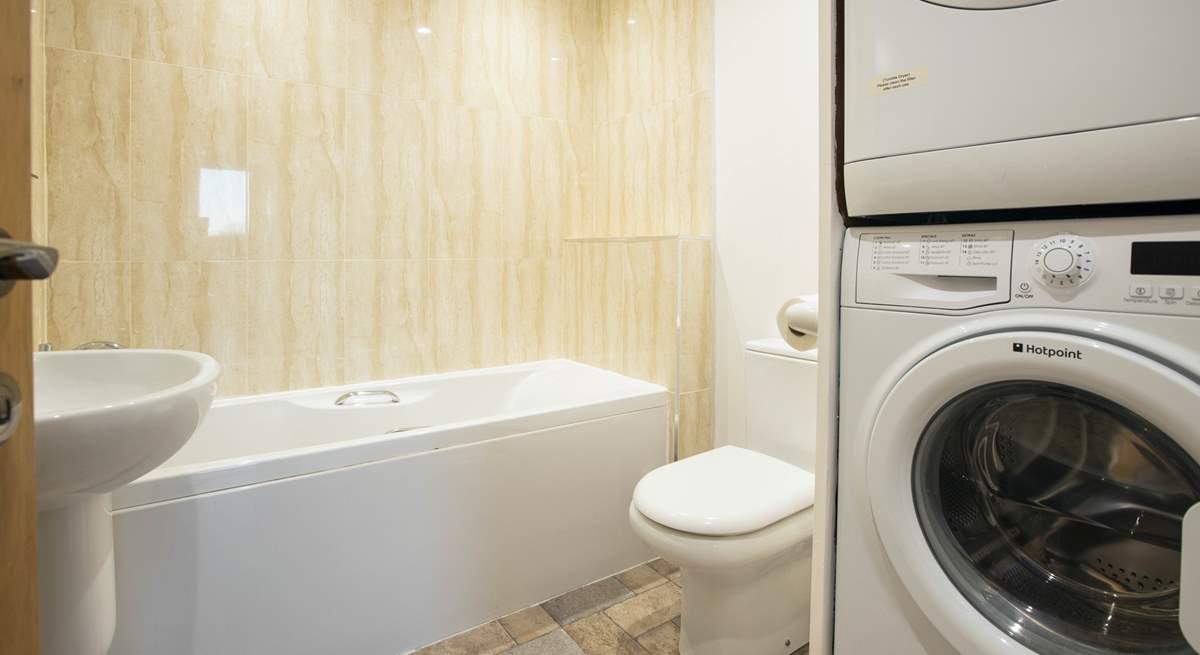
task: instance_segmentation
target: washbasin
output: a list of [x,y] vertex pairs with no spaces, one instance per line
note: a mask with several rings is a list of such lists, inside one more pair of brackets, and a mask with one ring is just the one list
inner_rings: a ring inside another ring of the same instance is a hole
[[39,353],[34,354],[35,420],[37,432],[37,486],[40,512],[66,505],[84,495],[107,493],[153,470],[180,449],[196,429],[214,398],[219,364],[209,355],[185,351],[128,349],[124,350],[91,350]]
[[109,492],[144,475],[174,455],[193,434],[208,410],[216,393],[216,380],[220,367],[212,357],[199,353],[170,350],[120,349],[35,353],[34,374],[37,465],[39,580],[43,655],[105,655],[111,642],[115,626],[115,589],[112,523]]

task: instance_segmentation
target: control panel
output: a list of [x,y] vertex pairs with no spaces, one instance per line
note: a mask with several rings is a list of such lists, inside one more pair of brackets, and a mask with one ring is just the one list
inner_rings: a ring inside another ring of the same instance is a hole
[[843,304],[885,306],[942,313],[972,313],[1004,308],[1061,308],[1195,316],[1200,317],[1200,216],[1174,216],[1040,221],[928,227],[855,228],[847,232],[843,274]]
[[1034,273],[1042,284],[1052,288],[1076,287],[1090,279],[1096,268],[1094,249],[1088,239],[1072,234],[1063,234],[1040,242],[1034,249],[1032,255],[1032,264]]
[[1013,230],[981,229],[863,234],[859,246],[858,283],[855,296],[858,302],[866,304],[897,305],[949,309],[965,309],[1008,301],[1012,254]]

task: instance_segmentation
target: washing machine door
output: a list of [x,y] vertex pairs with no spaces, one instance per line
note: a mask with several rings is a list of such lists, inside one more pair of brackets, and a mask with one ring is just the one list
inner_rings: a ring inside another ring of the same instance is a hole
[[1200,634],[1196,620],[1180,622],[1181,559],[1200,548],[1200,513],[1185,539],[1184,516],[1200,499],[1200,383],[1164,361],[1106,341],[1068,334],[1029,331],[991,334],[962,341],[931,354],[899,378],[882,405],[872,428],[868,456],[868,486],[874,522],[892,564],[915,601],[952,644],[964,653],[1193,653],[1187,637]]

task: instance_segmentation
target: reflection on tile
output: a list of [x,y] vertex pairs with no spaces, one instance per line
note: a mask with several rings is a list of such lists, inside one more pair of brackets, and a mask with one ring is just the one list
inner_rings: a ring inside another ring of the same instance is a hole
[[581,648],[588,655],[632,655],[645,653],[635,640],[617,625],[603,612],[599,612],[564,627],[565,631]]
[[345,115],[344,94],[329,88],[261,80],[250,89],[248,124],[249,174],[250,179],[248,256],[252,259],[333,259],[341,255],[341,231],[345,204],[343,190]]
[[713,294],[712,241],[707,239],[685,239],[681,241],[680,336],[680,381],[679,388],[683,393],[714,387],[712,349],[714,325],[713,308]]
[[45,0],[45,45],[119,56],[128,56],[130,52],[130,0]]
[[345,87],[347,66],[347,20],[345,3],[332,1],[312,2],[305,0],[257,0],[252,21],[249,56],[249,72],[255,76],[341,87]]
[[507,651],[506,655],[584,655],[584,653],[576,643],[563,630],[559,629],[544,636]]
[[129,265],[124,263],[84,263],[60,262],[54,274],[49,280],[49,292],[54,301],[48,305],[47,338],[57,349],[68,349],[89,341],[108,340],[126,344],[130,343],[129,315]]
[[351,92],[346,93],[347,115],[346,172],[347,204],[344,254],[350,258],[424,258],[428,256],[428,238],[429,228],[428,205],[431,155],[429,104],[394,98]]
[[130,0],[133,4],[133,22],[132,55],[138,59],[223,71],[242,73],[247,71],[247,50],[249,43],[251,22],[256,4],[245,0]]
[[247,266],[249,332],[248,337],[248,359],[251,366],[251,386],[257,392],[331,385],[341,382],[341,323],[339,319],[337,264],[332,262],[249,262]]
[[58,248],[64,260],[121,260],[127,257],[127,235],[130,206],[129,139],[129,62],[122,59],[50,48],[46,50],[47,80],[47,214],[49,244]]
[[498,622],[494,621],[460,634],[428,647],[419,650],[413,655],[497,655],[510,649],[514,644],[505,631]]
[[665,623],[669,623],[673,617],[679,615],[681,610],[681,592],[674,584],[664,584],[609,608],[605,612],[614,622],[629,634],[636,637],[652,628]]
[[521,644],[558,630],[558,624],[539,604],[519,611],[500,619],[501,624],[516,643]]
[[714,408],[713,393],[712,389],[680,394],[679,423],[679,459],[712,449],[713,445],[713,412]]
[[341,264],[340,313],[344,338],[345,382],[389,379],[435,371],[432,347],[435,326],[432,319],[432,298],[429,292],[429,264],[423,260],[398,261],[348,261]]
[[234,75],[135,61],[133,67],[132,150],[132,185],[131,256],[136,260],[163,261],[195,261],[244,258],[247,225],[246,118],[246,78]]
[[214,263],[135,263],[131,265],[131,345],[138,347],[196,350],[211,355],[224,365],[243,364],[246,360],[246,305],[245,264],[240,262],[218,262]]
[[651,655],[678,655],[678,650],[680,630],[674,621],[669,621],[644,633],[637,638],[638,643]]
[[642,593],[667,582],[666,578],[648,565],[643,564],[620,573],[615,577],[626,587],[636,594]]
[[543,603],[542,607],[561,625],[566,625],[604,609],[618,602],[632,597],[632,593],[615,578],[610,577],[590,584]]

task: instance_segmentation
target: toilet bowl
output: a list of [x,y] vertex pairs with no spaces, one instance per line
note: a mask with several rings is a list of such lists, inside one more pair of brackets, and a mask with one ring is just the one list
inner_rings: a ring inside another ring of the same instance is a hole
[[814,478],[812,471],[815,430],[815,352],[798,352],[776,338],[747,343],[746,360],[747,400],[747,447],[725,446],[662,466],[645,475],[635,489],[629,511],[633,531],[657,554],[679,566],[681,571],[682,609],[680,655],[788,655],[808,642],[813,521]]

